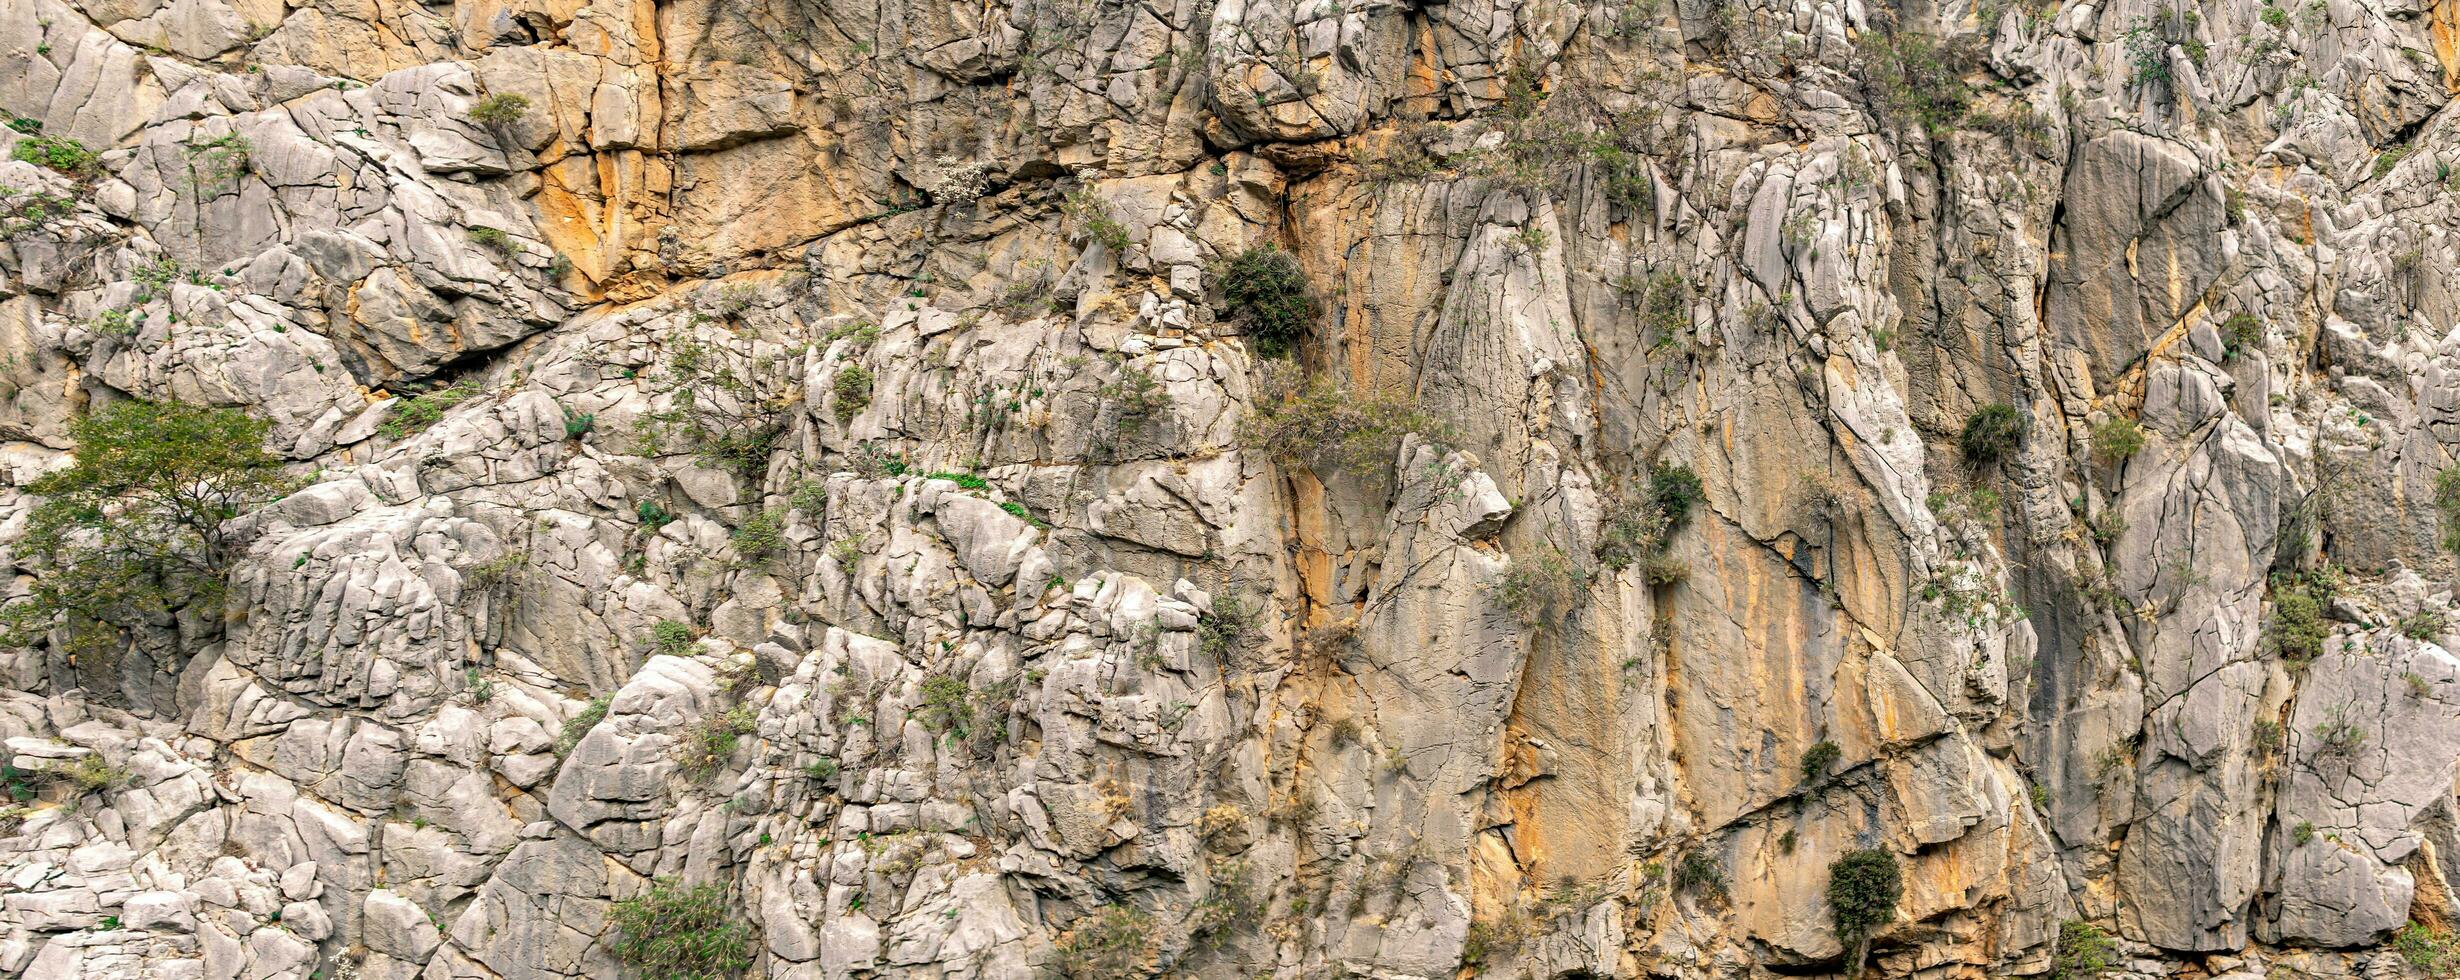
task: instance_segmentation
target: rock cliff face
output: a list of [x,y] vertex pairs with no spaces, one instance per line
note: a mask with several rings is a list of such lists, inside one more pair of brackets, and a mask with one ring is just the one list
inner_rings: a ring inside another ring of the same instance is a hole
[[[0,814],[0,974],[64,978],[1010,977],[2090,977],[2400,977],[2458,970],[2460,636],[2446,528],[2459,527],[2460,320],[2460,1],[2416,0],[1874,4],[1756,0],[1042,0],[944,5],[605,0],[0,0],[0,99],[13,149],[0,164],[0,552],[21,605],[52,566],[27,546],[35,478],[73,463],[76,421],[130,399],[245,410],[302,487],[233,519],[224,591],[94,639],[62,627],[0,657],[8,809]],[[1874,850],[1901,868],[1901,893],[1864,944],[1839,940],[1830,866]]]

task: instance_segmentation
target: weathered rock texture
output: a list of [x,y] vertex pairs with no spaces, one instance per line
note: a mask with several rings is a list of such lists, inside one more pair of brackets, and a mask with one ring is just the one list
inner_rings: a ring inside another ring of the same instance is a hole
[[[1254,0],[955,4],[0,0],[0,111],[101,153],[88,177],[1,161],[0,458],[12,487],[67,462],[69,420],[115,398],[174,399],[256,412],[311,486],[250,516],[227,611],[102,656],[8,650],[0,738],[28,774],[96,754],[128,778],[94,794],[52,785],[0,837],[0,973],[33,977],[545,979],[620,975],[612,910],[660,877],[721,887],[768,978],[1027,977],[1080,965],[1087,918],[1112,905],[1150,913],[1127,975],[1310,978],[1825,976],[1847,970],[1824,897],[1829,862],[1863,847],[1897,855],[1907,887],[1865,975],[1948,979],[2044,974],[2063,922],[2098,923],[2135,975],[2399,977],[2393,930],[2460,918],[2460,671],[2433,482],[2460,447],[2460,4],[2442,0],[1875,6],[1807,0]],[[1274,457],[1242,439],[1293,370],[1438,420],[1357,468]],[[1268,243],[1291,253],[1324,310],[1280,367],[1223,302],[1226,260]],[[1651,561],[1598,557],[1661,465],[1692,468],[1705,493]],[[2300,667],[2270,643],[2279,574],[2339,567],[2323,656]],[[1959,430],[1988,403],[2015,405],[2030,428],[1996,465],[1962,459]],[[402,424],[409,393],[459,390],[433,425]],[[2140,422],[2140,452],[2096,452],[2095,426]],[[0,490],[1,546],[34,501]],[[529,108],[482,125],[471,107],[509,94]]]

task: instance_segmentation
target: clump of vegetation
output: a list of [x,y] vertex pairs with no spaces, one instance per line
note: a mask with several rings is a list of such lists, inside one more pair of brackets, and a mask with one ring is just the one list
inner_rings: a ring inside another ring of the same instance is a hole
[[1875,30],[1863,36],[1863,81],[1883,115],[1898,126],[1917,127],[1934,140],[1943,139],[1966,119],[1974,95],[1964,79],[1979,60],[1973,46],[1908,30]]
[[473,226],[469,232],[469,237],[472,242],[500,255],[509,255],[518,251],[519,247],[510,234],[500,229],[486,226]]
[[1841,747],[1833,741],[1822,740],[1803,752],[1800,762],[1800,768],[1803,781],[1807,783],[1822,779],[1841,759]]
[[1681,276],[1671,271],[1664,271],[1651,276],[1637,291],[1640,319],[1643,335],[1650,337],[1652,349],[1668,349],[1679,345],[1691,328],[1688,285]]
[[2008,403],[1994,403],[1976,410],[1967,420],[1960,434],[1959,445],[1963,457],[1971,464],[1984,466],[1996,463],[2019,446],[2029,426],[2025,415]]
[[1681,528],[1692,507],[1705,501],[1702,483],[1696,472],[1689,467],[1681,464],[1661,463],[1652,468],[1649,484],[1650,497],[1667,522],[1669,529]]
[[1069,980],[1119,980],[1149,976],[1157,966],[1160,953],[1160,929],[1151,915],[1129,906],[1111,904],[1082,919],[1055,943],[1056,963],[1061,975]]
[[2369,732],[2361,726],[2347,719],[2345,706],[2335,706],[2327,712],[2326,720],[2315,725],[2312,731],[2322,744],[2317,755],[2347,758],[2361,750],[2369,739]]
[[802,772],[805,778],[816,783],[829,783],[834,781],[840,772],[840,766],[833,758],[821,757],[803,768]]
[[1152,418],[1168,410],[1173,400],[1167,389],[1148,372],[1129,366],[1123,366],[1117,379],[1101,387],[1097,392],[1106,404],[1116,406],[1116,429],[1120,434],[1131,435],[1140,432]]
[[677,342],[654,380],[672,397],[671,407],[642,415],[632,428],[637,455],[662,456],[671,443],[692,447],[700,461],[750,480],[764,477],[776,443],[786,429],[787,410],[798,399],[791,379],[770,359],[740,365],[719,350],[695,341]]
[[559,758],[568,756],[577,746],[607,715],[611,702],[611,696],[602,696],[593,699],[562,726],[556,742],[555,753]]
[[2260,320],[2251,314],[2241,312],[2232,315],[2224,320],[2220,328],[2224,360],[2232,360],[2246,351],[2260,349],[2264,339],[2264,328]]
[[1258,611],[1250,607],[1249,601],[1243,595],[1232,593],[1213,597],[1211,611],[1198,619],[1199,650],[1218,663],[1226,662],[1243,648],[1260,631]]
[[1672,877],[1673,886],[1677,891],[1697,893],[1712,899],[1721,900],[1727,896],[1728,878],[1722,865],[1706,851],[1696,849],[1685,852],[1673,868]]
[[1545,629],[1569,615],[1586,591],[1587,583],[1584,576],[1560,550],[1549,547],[1542,552],[1515,556],[1495,589],[1496,600],[1531,629]]
[[[75,214],[78,202],[72,197],[37,191],[24,191],[8,185],[0,185],[0,241],[11,241],[29,234],[51,230],[62,220]],[[123,324],[126,317],[125,311],[111,310],[120,314]]]
[[32,136],[18,141],[12,152],[13,159],[42,166],[71,177],[82,179],[92,176],[97,169],[98,155],[74,138],[47,136]]
[[88,754],[79,757],[72,762],[46,770],[45,774],[53,784],[69,787],[79,795],[109,791],[125,785],[131,780],[131,773],[126,768],[110,764],[98,754]]
[[1895,856],[1881,849],[1862,849],[1845,854],[1830,865],[1827,892],[1837,938],[1847,949],[1848,976],[1859,976],[1867,956],[1869,939],[1876,930],[1895,919],[1903,887],[1901,871]]
[[26,594],[0,611],[0,644],[30,647],[59,629],[71,654],[119,650],[126,635],[181,612],[216,613],[225,594],[227,573],[243,541],[227,525],[231,519],[288,493],[299,484],[263,446],[270,423],[234,409],[132,401],[112,404],[70,424],[74,463],[30,482],[24,489],[44,500],[29,514],[13,554],[31,580]]
[[705,718],[685,731],[678,762],[685,775],[695,780],[705,780],[722,770],[740,743],[741,737],[756,730],[756,717],[748,706],[737,705],[719,714]]
[[1266,245],[1248,249],[1229,262],[1219,276],[1223,284],[1226,312],[1256,339],[1258,352],[1266,356],[1284,356],[1293,348],[1320,314],[1320,305],[1311,292],[1295,257],[1274,246]]
[[696,632],[690,624],[670,619],[660,621],[653,625],[651,631],[652,646],[657,652],[672,656],[685,656],[691,653],[697,641]]
[[1381,392],[1343,392],[1322,381],[1300,389],[1294,383],[1275,385],[1240,426],[1241,445],[1291,467],[1318,465],[1363,476],[1381,473],[1393,464],[1400,442],[1409,434],[1435,435],[1443,429],[1437,421],[1417,409],[1408,399]]
[[2323,653],[2331,629],[2324,615],[2330,601],[2337,589],[2338,577],[2330,568],[2302,573],[2276,573],[2272,578],[2273,614],[2264,634],[2264,642],[2269,649],[2293,666],[2303,666]]
[[379,427],[379,431],[389,438],[398,440],[425,430],[440,420],[448,410],[479,395],[480,389],[474,384],[463,382],[443,388],[410,396],[400,401]]
[[201,191],[213,191],[234,184],[250,171],[253,147],[248,139],[236,133],[227,133],[206,139],[193,139],[184,145],[192,185]]
[[973,718],[973,692],[963,679],[949,674],[935,674],[925,679],[921,686],[921,704],[916,713],[926,727],[936,731],[953,732],[963,737]]
[[1087,237],[1104,245],[1115,258],[1123,257],[1132,244],[1132,237],[1128,228],[1114,217],[1089,187],[1083,187],[1067,196],[1062,203],[1062,210]]
[[2090,431],[2092,457],[2106,465],[2115,465],[2133,457],[2144,448],[2145,438],[2142,426],[2133,419],[2123,416],[2113,416],[2093,425]]
[[2436,477],[2433,501],[2439,516],[2440,542],[2445,550],[2460,554],[2460,464],[2440,471]]
[[2049,980],[2093,980],[2100,977],[2114,965],[2117,944],[2106,932],[2087,922],[2070,920],[2063,923],[2055,945]]
[[499,93],[487,96],[474,103],[468,111],[467,118],[472,123],[492,129],[501,129],[518,122],[525,117],[531,106],[531,101],[524,96],[513,93]]
[[1599,540],[1594,552],[1600,563],[1610,569],[1619,571],[1656,555],[1671,529],[1668,517],[1653,499],[1634,499],[1626,497],[1617,499],[1610,504],[1601,522]]
[[849,423],[871,404],[875,376],[860,364],[847,364],[837,372],[832,384],[834,415],[841,424]]
[[643,894],[614,903],[610,920],[619,934],[611,950],[647,980],[723,980],[741,975],[755,961],[751,930],[730,909],[725,891],[714,883],[688,887],[668,879],[659,879]]
[[2392,947],[2407,963],[2428,977],[2445,978],[2460,975],[2460,941],[2447,932],[2411,920],[2393,936]]
[[732,532],[731,541],[741,559],[747,562],[765,561],[780,552],[785,546],[784,534],[786,511],[779,509],[769,509],[753,517]]
[[2448,624],[2444,614],[2435,609],[2422,609],[2401,618],[2396,625],[2400,634],[2413,640],[2432,641],[2444,633]]

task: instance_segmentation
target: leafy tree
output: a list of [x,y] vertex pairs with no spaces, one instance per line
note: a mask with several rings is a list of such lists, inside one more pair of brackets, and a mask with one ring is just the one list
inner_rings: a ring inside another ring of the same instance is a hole
[[1837,938],[1846,947],[1848,976],[1860,976],[1872,932],[1895,919],[1903,885],[1901,871],[1893,854],[1877,848],[1852,851],[1831,864],[1827,890]]
[[73,423],[74,464],[32,482],[27,489],[46,500],[33,511],[16,546],[17,559],[35,578],[30,594],[0,612],[0,643],[31,646],[55,630],[66,630],[69,652],[110,648],[137,627],[162,623],[182,610],[219,608],[230,566],[242,544],[228,521],[294,490],[299,482],[283,472],[282,461],[263,447],[269,423],[234,409],[132,401],[114,404]]

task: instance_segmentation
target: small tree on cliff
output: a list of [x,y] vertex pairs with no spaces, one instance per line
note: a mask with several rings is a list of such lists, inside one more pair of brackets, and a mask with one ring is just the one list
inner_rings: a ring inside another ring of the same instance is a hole
[[269,423],[241,412],[176,403],[121,402],[73,422],[74,463],[28,484],[27,490],[46,499],[33,511],[13,548],[18,566],[35,577],[29,593],[0,611],[0,643],[25,647],[61,630],[70,655],[119,646],[128,630],[166,623],[183,609],[217,607],[224,594],[227,573],[239,544],[225,524],[249,509],[280,497],[296,485],[263,443]]
[[1837,937],[1845,948],[1848,977],[1860,977],[1872,932],[1896,918],[1896,907],[1902,895],[1901,871],[1894,856],[1880,848],[1852,851],[1830,865],[1830,880],[1827,890]]

